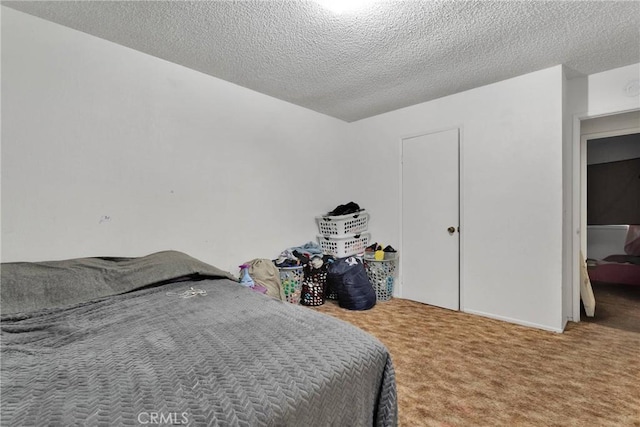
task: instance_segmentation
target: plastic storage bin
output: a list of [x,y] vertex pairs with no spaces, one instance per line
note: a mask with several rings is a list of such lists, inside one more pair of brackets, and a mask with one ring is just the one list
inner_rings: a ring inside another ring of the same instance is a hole
[[392,298],[395,281],[397,277],[398,263],[398,259],[397,255],[394,259],[382,260],[375,260],[365,258],[364,263],[367,275],[376,293],[376,297],[377,301],[387,301]]
[[320,216],[316,217],[316,222],[320,233],[324,236],[341,236],[351,234],[360,234],[368,229],[369,214],[365,210],[355,213],[338,216]]
[[287,302],[294,304],[299,304],[301,295],[302,285],[304,279],[303,266],[297,266],[295,267],[286,267],[278,268],[282,286]]
[[337,237],[318,235],[317,238],[319,244],[325,254],[333,255],[338,258],[341,258],[361,253],[363,253],[368,245],[370,238],[370,233],[363,233],[361,234],[349,235]]

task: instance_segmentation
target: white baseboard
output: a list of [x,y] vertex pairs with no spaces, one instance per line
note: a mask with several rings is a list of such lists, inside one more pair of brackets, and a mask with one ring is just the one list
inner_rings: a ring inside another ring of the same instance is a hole
[[554,328],[549,326],[521,320],[492,314],[474,310],[465,309],[463,312],[503,321],[529,327],[540,329],[557,333],[563,333],[564,330],[559,328]]

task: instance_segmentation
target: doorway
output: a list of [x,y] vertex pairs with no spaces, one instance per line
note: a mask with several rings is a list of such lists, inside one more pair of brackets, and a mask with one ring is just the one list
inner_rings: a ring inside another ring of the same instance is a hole
[[[624,145],[630,146],[627,135],[640,133],[640,110],[606,116],[589,118],[575,119],[578,126],[574,127],[576,146],[574,161],[574,222],[577,232],[574,239],[574,251],[575,269],[579,268],[579,252],[584,253],[586,258],[602,258],[599,250],[594,250],[594,245],[588,243],[589,229],[593,236],[604,231],[612,235],[619,234],[616,227],[609,227],[609,225],[619,226],[632,221],[612,221],[618,224],[596,224],[588,228],[589,221],[593,222],[611,221],[602,216],[605,212],[593,212],[593,199],[588,210],[588,164],[592,163],[592,172],[609,174],[608,169],[619,161],[624,161],[633,156],[628,154],[628,149],[623,150],[619,147],[610,146],[605,143],[621,137],[627,141]],[[610,301],[612,294],[599,292],[603,290],[601,285],[595,282],[593,287],[596,298],[596,317],[600,314],[610,318],[611,308],[606,306]],[[587,320],[592,321],[584,316],[584,312],[581,308],[579,285],[574,269],[574,292],[573,321]],[[595,155],[601,160],[587,159],[588,150]],[[609,190],[604,190],[604,195],[610,199],[614,194]],[[624,235],[623,241],[619,246],[618,252],[624,252]],[[589,263],[591,270],[595,266],[595,262],[591,259]],[[614,163],[606,166],[593,166],[601,163]],[[593,187],[590,191],[592,199],[595,193]],[[588,141],[595,141],[588,149]],[[629,321],[627,315],[623,322]],[[636,138],[634,144],[640,143]],[[596,192],[603,192],[601,188]],[[640,301],[635,301],[636,306]],[[598,275],[589,274],[594,277]]]
[[588,272],[596,302],[596,309],[594,317],[588,317],[581,311],[581,320],[627,331],[640,332],[640,253],[638,248],[632,249],[633,244],[627,244],[629,238],[640,232],[640,133],[629,133],[621,135],[595,138],[588,135],[586,143],[587,158],[586,175],[586,252]]
[[402,175],[401,253],[402,297],[408,299],[452,310],[460,310],[460,240],[459,236],[460,208],[460,180],[459,155],[460,147],[459,128],[404,138],[401,143]]

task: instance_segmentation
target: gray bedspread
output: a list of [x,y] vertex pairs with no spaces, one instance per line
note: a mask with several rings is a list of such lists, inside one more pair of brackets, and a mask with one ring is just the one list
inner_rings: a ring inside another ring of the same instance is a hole
[[235,279],[231,274],[178,251],[162,251],[142,257],[132,258],[82,258],[57,261],[3,263],[1,267],[0,306],[0,313],[5,314],[28,312],[45,308],[62,307],[93,300],[103,297],[128,292],[148,286],[189,278],[226,278]]
[[[170,282],[163,276],[160,286],[140,287],[78,304],[3,315],[1,321],[1,423],[6,426],[47,425],[144,425],[343,426],[397,425],[397,410],[394,371],[388,351],[379,341],[354,326],[301,306],[296,306],[264,296],[227,279]],[[205,290],[207,294],[182,299],[178,294],[191,288]],[[184,272],[180,271],[176,278],[184,280]]]

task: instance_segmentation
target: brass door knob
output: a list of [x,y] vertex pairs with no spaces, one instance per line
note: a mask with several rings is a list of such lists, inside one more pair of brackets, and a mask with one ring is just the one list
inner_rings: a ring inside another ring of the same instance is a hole
[[453,234],[455,231],[455,227],[451,226],[449,228],[448,226],[447,232],[448,230],[449,234]]

